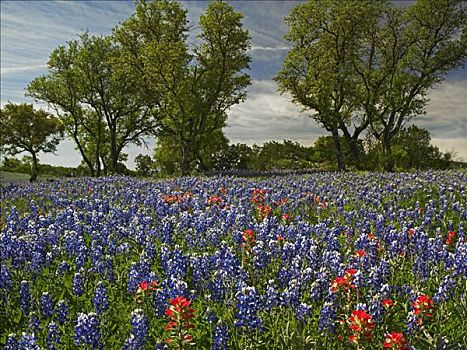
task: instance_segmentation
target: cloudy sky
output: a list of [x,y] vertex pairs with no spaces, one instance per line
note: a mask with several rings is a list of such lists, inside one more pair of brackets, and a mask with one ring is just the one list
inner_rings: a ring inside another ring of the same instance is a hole
[[[98,34],[108,34],[114,26],[126,19],[134,10],[133,1],[2,1],[0,2],[1,10],[1,106],[9,102],[27,102],[46,107],[24,96],[25,87],[33,78],[46,73],[46,66],[50,52],[85,30]],[[234,1],[230,3],[245,15],[244,24],[252,35],[251,66],[252,85],[248,88],[248,99],[230,111],[226,136],[234,143],[260,144],[266,141],[289,139],[308,145],[325,132],[297,106],[292,104],[288,96],[279,96],[272,78],[280,68],[288,48],[283,36],[287,29],[283,19],[299,1]],[[450,73],[445,81],[436,89],[430,92],[430,102],[426,115],[415,120],[419,126],[427,128],[432,133],[433,141],[442,151],[455,150],[459,158],[467,159],[467,67]],[[80,157],[71,141],[65,140],[60,144],[56,155],[48,154],[41,155],[41,162],[69,166],[77,166],[80,162]],[[183,2],[189,13],[190,22],[196,27],[197,21],[207,3],[202,1]],[[126,150],[129,155],[128,167],[134,168],[133,158],[139,153],[152,154],[155,140],[149,140],[149,149],[132,147]]]

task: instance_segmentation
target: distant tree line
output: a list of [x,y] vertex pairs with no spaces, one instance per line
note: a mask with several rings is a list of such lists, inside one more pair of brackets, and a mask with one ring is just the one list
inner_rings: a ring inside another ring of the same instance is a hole
[[[210,154],[206,154],[202,165],[195,166],[193,170],[199,174],[265,174],[291,170],[300,171],[312,170],[335,171],[338,166],[332,136],[320,136],[312,146],[304,146],[296,142],[285,140],[281,142],[270,141],[260,145],[232,144],[224,143],[223,147]],[[430,133],[425,129],[412,125],[402,128],[398,136],[394,141],[395,167],[396,171],[411,171],[415,170],[467,168],[467,163],[453,161],[455,155],[451,152],[441,152],[438,147],[432,145]],[[182,174],[181,165],[182,160],[179,154],[171,152],[174,148],[157,149],[154,156],[140,154],[134,158],[136,170],[127,169],[123,164],[119,164],[121,174],[151,178],[177,176]],[[374,138],[368,137],[357,145],[362,155],[358,169],[372,171],[382,171],[384,167],[383,151],[380,143]],[[38,164],[38,172],[46,176],[63,177],[90,176],[89,169],[83,164],[76,168]],[[24,156],[22,160],[5,157],[0,165],[0,170],[21,173],[31,174],[32,168],[32,157]],[[352,158],[352,151],[346,146],[345,139],[341,137],[343,145],[343,154],[345,161],[350,163]]]
[[185,175],[217,169],[247,167],[258,169],[308,167],[321,162],[339,170],[381,168],[388,171],[404,168],[438,167],[438,159],[445,157],[435,148],[417,154],[404,139],[405,134],[416,134],[421,149],[428,136],[424,130],[404,127],[411,119],[426,112],[428,91],[442,82],[449,71],[463,65],[467,56],[467,11],[460,0],[419,0],[409,6],[394,6],[387,0],[308,1],[295,7],[286,18],[289,29],[286,38],[291,46],[281,69],[275,77],[279,92],[290,94],[293,102],[302,106],[330,135],[319,139],[313,148],[304,147],[289,141],[282,144],[271,142],[262,146],[230,145],[223,131],[231,107],[244,101],[251,81],[248,71],[250,62],[250,34],[242,25],[243,16],[225,1],[210,1],[200,19],[195,41],[189,42],[191,28],[185,10],[179,2],[167,0],[145,1],[136,1],[136,11],[107,36],[92,35],[87,32],[53,50],[49,57],[47,74],[36,78],[27,85],[26,95],[47,104],[54,114],[33,110],[32,105],[6,105],[2,112],[1,150],[12,156],[27,151],[32,157],[32,181],[37,177],[39,152],[53,152],[65,133],[74,143],[90,176],[126,173],[124,148],[131,144],[144,145],[148,137],[156,137],[157,143],[153,160],[161,172]]
[[[282,142],[273,141],[267,142],[262,145],[229,144],[224,140],[223,146],[214,152],[203,155],[203,166],[195,166],[194,170],[201,174],[207,169],[212,173],[229,170],[247,170],[256,172],[278,170],[292,170],[315,169],[334,171],[338,169],[338,161],[336,156],[333,136],[320,136],[312,146],[304,146],[286,139]],[[453,159],[455,155],[451,152],[441,152],[439,148],[431,144],[431,137],[428,131],[415,125],[407,127],[402,127],[393,143],[393,150],[395,157],[395,171],[405,171],[435,169],[446,169],[465,166],[465,163],[454,164]],[[173,147],[157,147],[153,158],[148,155],[140,155],[135,158],[136,173],[142,176],[172,176],[181,174],[181,158]],[[357,146],[361,155],[358,167],[350,165],[350,170],[360,170],[383,171],[385,165],[381,143],[370,134],[364,140],[360,140]],[[342,151],[345,162],[351,165],[353,153],[342,135],[339,139],[343,146]]]

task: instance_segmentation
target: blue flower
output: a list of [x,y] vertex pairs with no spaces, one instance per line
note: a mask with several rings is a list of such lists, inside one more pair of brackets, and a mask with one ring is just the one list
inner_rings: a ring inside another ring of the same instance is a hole
[[214,331],[212,350],[227,350],[228,348],[228,338],[229,340],[228,331],[228,327],[224,324],[225,323],[219,322]]
[[23,280],[21,283],[19,292],[20,294],[20,305],[21,309],[25,314],[29,314],[31,301],[30,290],[29,285],[27,281]]
[[57,310],[58,320],[60,324],[62,324],[66,322],[68,318],[68,311],[69,307],[68,306],[64,300],[60,300],[57,304]]
[[35,333],[28,334],[24,332],[23,332],[20,340],[18,345],[18,349],[21,350],[38,350],[41,348],[36,344],[37,338],[34,334]]
[[131,317],[131,322],[132,328],[130,336],[126,341],[124,347],[125,350],[132,350],[143,349],[145,345],[149,329],[149,322],[147,318],[144,314],[142,309],[137,309],[132,312]]
[[77,296],[80,296],[84,294],[83,277],[81,273],[80,272],[76,272],[74,275],[73,282],[73,294]]
[[256,291],[255,287],[243,287],[236,295],[237,299],[236,308],[237,309],[235,327],[244,327],[248,329],[257,329],[261,328],[262,324],[261,318],[258,316],[259,308],[259,297]]
[[92,349],[102,349],[102,344],[100,341],[100,336],[99,321],[96,313],[83,314],[85,313],[79,313],[77,319],[75,320],[74,337],[76,346],[87,345],[92,346]]
[[52,322],[47,325],[47,345],[48,349],[52,350],[56,350],[56,345],[60,343],[60,332],[56,323],[52,321]]
[[54,314],[54,305],[52,300],[50,297],[48,292],[43,292],[43,293],[40,300],[41,302],[41,310],[42,314],[45,318],[50,317]]
[[109,305],[107,295],[107,291],[105,285],[103,281],[98,281],[94,296],[92,299],[95,309],[97,314],[100,314],[106,311],[109,307]]

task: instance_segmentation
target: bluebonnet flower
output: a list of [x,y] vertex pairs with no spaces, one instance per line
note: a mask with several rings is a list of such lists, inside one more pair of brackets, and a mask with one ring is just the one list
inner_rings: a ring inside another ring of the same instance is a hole
[[237,308],[235,327],[245,327],[249,329],[257,329],[262,327],[262,321],[258,315],[259,305],[259,297],[256,291],[255,287],[243,287],[239,292],[238,290],[236,297],[237,297],[236,310]]
[[109,305],[107,295],[107,291],[105,285],[103,281],[98,281],[94,296],[92,300],[93,303],[97,314],[100,314],[106,311],[109,307]]
[[216,314],[210,309],[208,309],[205,314],[205,320],[211,325],[215,324],[218,320],[218,318]]
[[264,300],[263,304],[266,311],[270,312],[274,307],[278,306],[280,302],[280,298],[279,293],[275,284],[274,280],[269,280],[266,292],[266,295],[264,296]]
[[29,316],[28,327],[31,329],[36,330],[39,328],[40,320],[36,313],[37,312],[33,312],[35,311],[31,312]]
[[58,270],[58,274],[61,275],[65,274],[64,273],[69,271],[70,269],[70,267],[68,263],[69,262],[63,261],[59,264]]
[[43,292],[40,300],[41,304],[41,311],[43,316],[47,318],[52,316],[54,312],[54,304],[48,292]]
[[60,300],[57,304],[57,314],[59,323],[62,324],[66,322],[68,318],[68,310],[69,308],[65,301],[66,300]]
[[7,265],[2,264],[0,267],[0,289],[8,289],[11,287],[12,283],[9,272],[6,266]]
[[132,262],[130,268],[128,275],[128,281],[127,290],[129,294],[133,294],[136,290],[138,286],[139,282],[141,282],[139,273],[138,269],[138,265],[136,262]]
[[56,350],[56,345],[60,343],[60,332],[56,323],[52,321],[52,322],[47,325],[47,345],[48,349],[52,350]]
[[126,350],[130,350],[135,349],[135,350],[144,348],[149,329],[149,323],[147,318],[144,314],[142,309],[137,309],[132,312],[131,317],[131,322],[132,328],[130,337],[126,340],[124,348]]
[[155,345],[155,350],[168,350],[169,348],[169,346],[164,342],[157,342]]
[[227,350],[228,348],[228,326],[221,322],[219,322],[214,331],[212,350]]
[[100,336],[99,321],[96,313],[83,314],[85,313],[79,313],[77,319],[75,320],[74,337],[76,346],[86,345],[90,346],[94,349],[99,349],[103,347],[100,341]]
[[24,332],[23,332],[20,340],[18,345],[18,349],[21,350],[39,350],[40,348],[37,344],[37,338],[34,333],[28,334]]
[[297,319],[300,321],[305,322],[310,318],[312,306],[305,303],[300,303],[297,308],[296,315]]
[[19,348],[19,344],[17,339],[16,334],[13,333],[8,335],[7,340],[5,345],[4,350],[16,350]]
[[84,288],[83,283],[84,283],[82,274],[80,272],[76,272],[74,275],[73,282],[73,294],[77,296],[80,296],[84,294]]
[[455,287],[455,282],[453,278],[449,276],[444,276],[443,280],[442,280],[438,289],[433,298],[433,300],[437,303],[448,300],[451,296]]
[[31,299],[30,294],[30,290],[29,285],[27,281],[23,280],[21,283],[19,292],[20,294],[20,305],[21,309],[25,314],[29,314],[30,308]]
[[337,316],[335,308],[333,304],[329,302],[326,302],[322,308],[321,307],[319,322],[319,330],[322,331],[326,330],[325,331],[333,333],[334,332]]
[[210,299],[216,301],[216,302],[220,302],[224,299],[225,295],[225,291],[224,282],[222,275],[222,271],[221,270],[217,270],[214,274],[213,280],[209,281],[207,287],[210,293]]

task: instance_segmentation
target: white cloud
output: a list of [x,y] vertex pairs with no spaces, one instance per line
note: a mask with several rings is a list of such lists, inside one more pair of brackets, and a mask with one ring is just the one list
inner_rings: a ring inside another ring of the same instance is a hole
[[257,50],[266,51],[275,51],[284,50],[288,50],[291,48],[287,46],[264,46],[252,45],[250,50],[253,51]]
[[320,135],[325,134],[325,131],[315,122],[309,116],[310,112],[301,112],[301,107],[291,103],[289,94],[281,95],[277,92],[277,86],[275,82],[271,80],[253,80],[252,85],[248,90],[248,94],[247,99],[244,103],[234,106],[229,113],[229,117],[228,126],[225,131],[228,138],[234,143],[239,142],[251,144],[254,143],[261,143],[271,140],[282,140],[287,139],[307,144],[311,144]]
[[413,120],[418,125],[428,129],[431,133],[433,138],[445,139],[460,138],[467,139],[467,88],[466,81],[446,81],[437,88],[430,91],[429,95],[430,101],[427,107],[427,115]]
[[467,138],[440,139],[436,138],[432,138],[432,143],[438,147],[439,147],[440,151],[445,152],[453,152],[454,160],[467,161]]
[[40,64],[42,65],[25,66],[7,67],[1,67],[1,76],[5,76],[22,72],[33,71],[44,69],[48,66],[44,64]]

